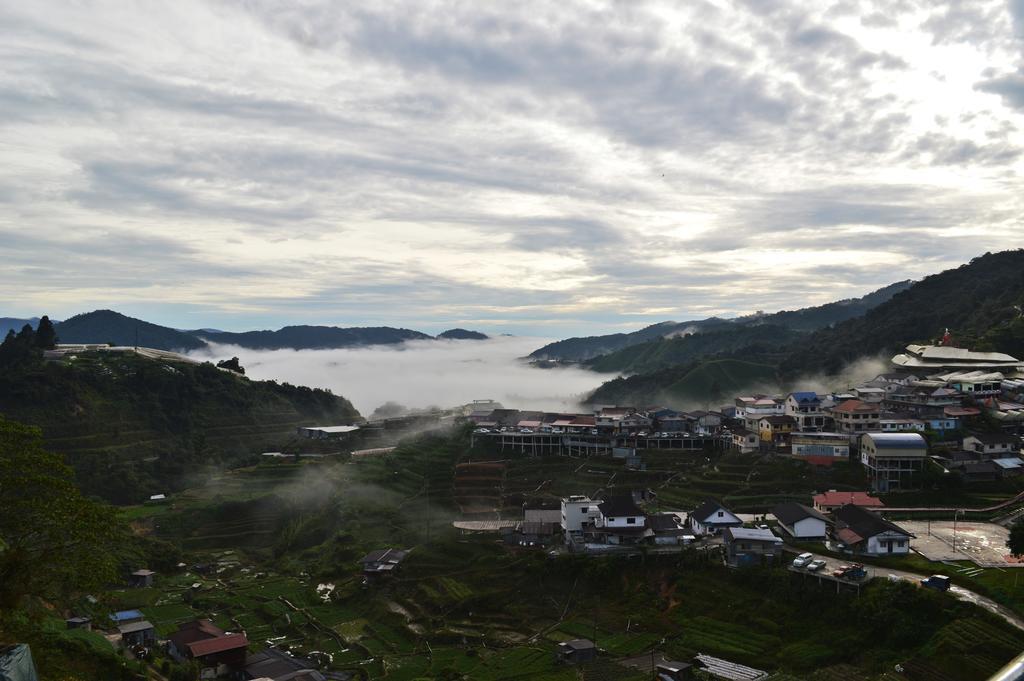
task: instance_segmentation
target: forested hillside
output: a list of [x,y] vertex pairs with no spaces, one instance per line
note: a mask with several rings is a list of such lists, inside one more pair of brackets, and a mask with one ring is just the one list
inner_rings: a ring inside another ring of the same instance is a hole
[[350,422],[360,416],[347,400],[325,391],[267,381],[253,381],[207,364],[177,363],[147,359],[128,353],[84,353],[74,360],[58,362],[26,361],[0,370],[0,415],[41,428],[48,448],[66,455],[85,491],[118,503],[136,502],[152,494],[172,491],[211,466],[227,465],[289,441],[297,425]]
[[121,346],[139,346],[172,351],[187,351],[205,347],[205,343],[191,334],[126,316],[111,310],[99,310],[74,316],[56,325],[59,340],[63,343],[84,343],[89,344],[110,343]]
[[[718,385],[733,385],[738,393],[758,386],[785,389],[802,377],[838,374],[853,361],[867,357],[887,359],[911,343],[928,343],[937,340],[948,327],[959,346],[979,350],[994,350],[1024,358],[1024,249],[984,255],[963,266],[928,277],[904,289],[901,284],[878,291],[883,297],[896,290],[895,295],[868,310],[865,314],[810,333],[766,331],[764,337],[741,335],[733,340],[728,332],[717,332],[684,338],[659,340],[592,360],[587,364],[594,369],[637,373],[630,377],[606,382],[590,396],[594,403],[692,402],[690,385],[700,385],[701,361],[710,364],[724,359],[746,361],[763,368],[750,372],[748,384],[743,385],[744,371],[730,373],[730,378],[719,379]],[[761,316],[762,320],[777,318],[794,313]],[[811,316],[820,320],[820,312]]]
[[[530,354],[530,358],[570,361],[588,361],[645,343],[670,342],[681,336],[732,331],[742,336],[736,340],[726,340],[723,335],[718,338],[727,344],[722,350],[741,347],[750,327],[765,326],[777,326],[796,332],[810,332],[860,315],[910,286],[913,282],[903,281],[889,285],[859,298],[841,300],[822,305],[790,311],[753,315],[732,319],[713,318],[682,322],[668,321],[646,327],[636,332],[567,339],[548,344]],[[649,365],[643,369],[619,369],[632,363],[633,354],[627,353],[603,364],[593,363],[596,370],[649,370],[655,366]],[[647,348],[644,355],[683,353],[690,359],[699,355],[692,346],[676,345],[671,349]],[[597,369],[599,365],[607,368]]]
[[648,373],[674,366],[686,364],[705,357],[746,349],[751,353],[761,356],[771,353],[775,348],[788,344],[803,334],[777,325],[758,325],[720,329],[684,336],[654,340],[594,358],[583,363],[589,368],[599,372]]
[[923,343],[938,339],[948,327],[958,345],[977,350],[995,350],[1024,358],[1024,249],[983,255],[960,267],[929,276],[863,315],[830,328],[817,331],[792,348],[780,367],[784,375],[792,376],[804,373],[837,374],[849,362],[866,356],[895,354],[909,343]]

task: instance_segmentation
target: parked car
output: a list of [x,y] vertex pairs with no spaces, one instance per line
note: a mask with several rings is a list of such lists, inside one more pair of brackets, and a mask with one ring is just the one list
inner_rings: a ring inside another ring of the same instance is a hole
[[809,571],[816,571],[820,570],[825,567],[826,561],[820,559],[816,559],[809,562],[805,568]]
[[801,553],[797,558],[792,561],[792,566],[796,568],[803,568],[807,566],[814,558],[811,553]]
[[941,591],[945,591],[949,590],[951,583],[950,577],[943,575],[933,575],[920,581],[923,586]]

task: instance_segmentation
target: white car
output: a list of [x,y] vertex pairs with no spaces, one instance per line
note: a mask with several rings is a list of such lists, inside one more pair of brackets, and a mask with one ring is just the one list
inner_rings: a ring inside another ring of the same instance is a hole
[[817,559],[812,561],[805,567],[809,571],[816,571],[822,569],[826,564],[825,560]]
[[797,558],[792,561],[792,566],[798,568],[802,568],[807,567],[809,563],[813,561],[814,558],[812,554],[808,553],[801,553]]

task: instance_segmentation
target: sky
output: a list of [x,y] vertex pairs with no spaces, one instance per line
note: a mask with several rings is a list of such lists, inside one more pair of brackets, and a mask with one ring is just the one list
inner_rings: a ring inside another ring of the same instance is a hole
[[0,0],[0,315],[61,317],[105,307],[177,328],[272,329],[288,324],[389,325],[436,332],[452,326],[549,337],[615,332],[659,322],[797,308],[863,294],[886,284],[948,269],[986,252],[1024,246],[1024,0],[786,2],[781,0],[653,2],[387,2],[281,1],[63,2]]

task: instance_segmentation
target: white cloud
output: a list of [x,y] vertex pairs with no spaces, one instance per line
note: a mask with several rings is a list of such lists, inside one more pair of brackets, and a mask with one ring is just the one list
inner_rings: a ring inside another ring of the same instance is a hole
[[237,356],[249,377],[258,380],[275,380],[313,387],[326,388],[346,397],[365,417],[389,400],[410,408],[449,407],[468,403],[475,399],[494,399],[511,408],[576,411],[580,400],[611,376],[574,368],[538,370],[518,360],[551,340],[523,337],[498,337],[483,341],[412,341],[398,345],[328,350],[253,350],[227,345],[215,345],[192,354],[203,359],[221,360]]
[[[393,324],[439,330],[463,320],[522,333],[594,333],[623,322],[789,308],[859,294],[898,279],[935,272],[983,252],[1022,245],[1024,201],[1019,182],[1024,146],[1019,1],[982,0],[937,6],[926,2],[461,3],[207,2],[185,0],[173,3],[10,3],[0,8],[5,40],[0,45],[0,303],[7,314],[67,314],[110,306],[178,327],[267,327],[288,323]],[[828,284],[809,291],[791,284],[807,276]]]

